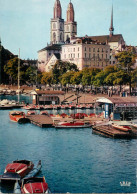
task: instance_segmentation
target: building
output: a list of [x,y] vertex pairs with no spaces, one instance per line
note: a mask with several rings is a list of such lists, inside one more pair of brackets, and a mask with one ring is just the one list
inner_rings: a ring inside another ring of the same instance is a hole
[[104,106],[104,114],[105,118],[109,118],[111,114],[112,116],[113,114],[113,120],[128,120],[137,119],[137,100],[133,97],[106,97],[108,98],[103,97],[99,97],[96,99],[96,103],[100,105]]
[[48,90],[46,91],[38,90],[31,93],[31,94],[33,97],[33,104],[35,105],[39,105],[37,104],[41,105],[45,105],[56,104],[60,104],[60,96],[66,94],[62,91],[48,91]]
[[59,44],[51,44],[53,45],[48,45],[48,46],[39,51],[38,52],[38,69],[42,72],[43,72],[48,69],[47,64],[51,58],[52,55],[55,54],[60,54],[61,52],[61,45]]
[[77,65],[78,69],[81,70],[86,67],[103,68],[109,65],[110,52],[110,48],[109,45],[108,45],[94,41],[91,38],[87,37],[81,37],[83,38],[79,38],[72,41],[68,44],[66,44],[62,45],[62,49],[61,58],[62,61],[68,61]]
[[[75,20],[75,16],[74,7],[71,1],[70,2],[67,9],[67,17],[65,23],[62,17],[62,9],[61,5],[60,0],[55,0],[53,17],[51,20],[51,33],[50,31],[51,36],[50,45],[38,51],[38,67],[40,71],[49,71],[53,67],[54,63],[51,63],[52,67],[49,67],[52,54],[60,54],[61,58],[60,59],[64,61],[68,61],[76,64],[80,70],[86,67],[96,67],[103,68],[110,64],[114,64],[117,62],[115,56],[116,53],[124,50],[125,46],[125,42],[122,34],[114,34],[113,17],[113,8],[112,6],[111,18],[111,22],[109,30],[110,31],[109,35],[94,36],[77,37],[77,23]],[[88,37],[91,42],[82,42]],[[53,61],[56,62],[56,60]]]

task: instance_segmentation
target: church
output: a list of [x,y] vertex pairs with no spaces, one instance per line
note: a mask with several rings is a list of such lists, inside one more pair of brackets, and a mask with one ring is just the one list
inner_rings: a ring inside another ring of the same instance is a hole
[[62,9],[61,5],[60,0],[55,0],[53,18],[51,19],[50,38],[50,43],[44,48],[38,51],[38,69],[42,72],[49,72],[55,64],[57,60],[68,61],[77,65],[78,69],[81,70],[86,67],[94,67],[103,69],[105,67],[111,64],[116,64],[115,53],[122,51],[125,47],[125,42],[123,38],[122,34],[114,34],[113,19],[113,6],[112,9],[111,18],[111,22],[109,30],[110,31],[109,35],[94,36],[90,36],[78,37],[77,34],[77,23],[75,20],[75,14],[74,7],[71,1],[68,6],[66,13],[67,17],[65,22],[62,16]]

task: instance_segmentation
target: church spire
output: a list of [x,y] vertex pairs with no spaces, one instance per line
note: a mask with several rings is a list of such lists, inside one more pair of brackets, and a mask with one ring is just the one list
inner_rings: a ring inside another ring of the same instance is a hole
[[60,0],[56,0],[54,6],[54,19],[60,18],[61,20],[62,16],[62,10],[60,2]]
[[70,2],[67,9],[67,22],[74,22],[74,8],[72,2],[71,4],[71,0],[70,1]]
[[111,18],[111,22],[109,30],[110,32],[110,36],[112,36],[114,32],[113,21],[113,4],[112,6]]

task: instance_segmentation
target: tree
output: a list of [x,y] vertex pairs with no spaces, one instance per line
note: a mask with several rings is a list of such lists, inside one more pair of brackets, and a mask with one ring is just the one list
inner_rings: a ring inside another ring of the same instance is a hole
[[115,78],[113,82],[113,84],[120,85],[120,90],[121,92],[121,87],[123,84],[127,84],[129,80],[129,79],[126,72],[122,70],[117,71],[119,72],[115,72],[114,77],[115,75]]
[[119,69],[120,69],[126,72],[128,77],[128,83],[130,87],[130,95],[131,93],[131,78],[133,69],[132,68],[135,62],[135,54],[131,51],[125,51],[118,53],[116,56],[116,57],[118,61],[117,65]]
[[65,86],[67,85],[65,84],[71,84],[72,82],[72,77],[73,77],[75,72],[74,71],[70,71],[65,73],[64,73],[61,78],[61,84]]
[[41,83],[43,84],[47,84],[51,85],[53,80],[53,77],[51,72],[45,72],[43,73],[42,74]]
[[[11,83],[13,83],[17,82],[18,78],[18,63],[19,59],[16,57],[12,59],[8,61],[8,62],[4,67],[4,71],[9,77],[11,81]],[[23,80],[24,82],[24,71],[25,71],[23,66],[23,62],[24,61],[20,60],[20,80]]]
[[105,75],[103,71],[102,69],[102,71],[98,73],[95,77],[95,81],[94,79],[93,83],[96,87],[97,86],[103,86],[104,84]]
[[53,78],[54,83],[59,83],[61,79],[61,76],[65,73],[69,71],[78,71],[77,66],[74,64],[67,62],[63,62],[65,61],[58,60],[54,66],[52,70]]
[[81,83],[82,77],[82,71],[78,71],[80,72],[75,72],[72,78],[71,79],[72,84],[76,84],[77,85]]
[[37,82],[37,68],[33,66],[29,66],[29,68],[28,66],[25,73],[26,79],[29,83],[36,84]]

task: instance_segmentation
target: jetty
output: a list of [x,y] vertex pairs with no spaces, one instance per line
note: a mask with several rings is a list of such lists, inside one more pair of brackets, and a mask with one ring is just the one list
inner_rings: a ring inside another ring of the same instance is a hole
[[46,115],[30,115],[26,117],[30,120],[31,123],[40,127],[43,128],[53,127],[53,121],[50,116]]
[[136,137],[134,133],[132,132],[134,131],[128,132],[122,131],[114,128],[114,127],[111,126],[113,125],[103,125],[99,126],[92,126],[93,133],[96,133],[107,137],[123,139],[124,138],[134,138]]

